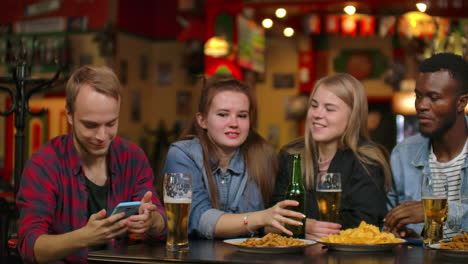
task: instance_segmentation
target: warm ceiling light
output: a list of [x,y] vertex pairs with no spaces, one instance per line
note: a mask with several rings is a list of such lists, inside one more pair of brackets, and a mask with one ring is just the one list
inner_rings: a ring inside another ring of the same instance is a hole
[[265,28],[271,28],[273,26],[273,22],[272,19],[266,18],[264,20],[263,18],[262,25]]
[[393,110],[396,114],[407,115],[414,115],[416,114],[415,103],[415,97],[416,99],[415,93],[410,91],[406,92],[401,91],[399,92],[395,92],[393,95],[392,102]]
[[285,17],[287,13],[285,9],[283,8],[280,8],[276,9],[275,13],[276,17],[280,18],[284,18]]
[[345,7],[343,8],[345,9],[343,9],[346,14],[351,15],[355,14],[356,10],[356,7],[352,6],[354,5],[349,5]]
[[420,3],[416,3],[416,5],[417,9],[421,12],[425,12],[427,8],[427,5],[425,3],[419,2]]
[[284,36],[289,37],[293,36],[294,34],[294,29],[290,27],[286,27],[283,31]]

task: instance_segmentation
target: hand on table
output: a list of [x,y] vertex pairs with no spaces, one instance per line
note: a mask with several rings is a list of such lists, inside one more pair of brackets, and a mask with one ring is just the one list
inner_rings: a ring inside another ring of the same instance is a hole
[[309,239],[316,240],[321,238],[322,237],[326,237],[330,234],[338,234],[340,231],[341,225],[336,223],[320,221],[313,219],[309,219],[309,217],[306,221],[306,238]]
[[424,222],[424,212],[423,207],[421,201],[409,201],[411,202],[406,202],[394,208],[389,212],[387,214],[384,219],[385,225],[384,230],[393,233],[402,238],[407,237],[411,235],[417,235],[411,229],[407,229],[406,226],[408,224],[419,223]]

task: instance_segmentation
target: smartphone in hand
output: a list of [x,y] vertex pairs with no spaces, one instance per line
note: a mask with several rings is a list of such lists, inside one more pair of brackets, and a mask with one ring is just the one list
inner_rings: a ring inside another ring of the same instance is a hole
[[123,212],[125,212],[125,217],[123,218],[126,218],[132,215],[138,214],[138,210],[141,204],[141,202],[139,201],[135,201],[133,202],[123,202],[118,204],[113,211],[111,215],[114,215]]

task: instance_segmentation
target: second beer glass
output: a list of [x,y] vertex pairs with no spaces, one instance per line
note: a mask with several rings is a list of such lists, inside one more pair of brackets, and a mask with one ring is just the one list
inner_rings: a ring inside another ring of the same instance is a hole
[[425,247],[438,242],[443,239],[443,229],[444,223],[447,217],[448,209],[447,195],[448,195],[448,185],[446,175],[438,173],[431,174],[423,174],[421,190],[421,194],[424,212],[423,244]]
[[319,211],[319,220],[324,221],[337,223],[338,221],[339,212],[341,201],[342,188],[341,181],[341,173],[329,173],[321,172],[317,174],[316,183],[316,192],[317,200]]
[[187,173],[166,173],[164,176],[164,202],[167,214],[168,222],[168,232],[166,244],[167,250],[174,251],[187,251],[189,247],[188,242],[188,228],[189,214],[192,198],[192,189],[191,174]]

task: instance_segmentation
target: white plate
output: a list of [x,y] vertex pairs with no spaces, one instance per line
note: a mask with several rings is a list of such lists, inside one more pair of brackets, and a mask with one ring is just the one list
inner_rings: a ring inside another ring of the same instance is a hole
[[319,240],[316,241],[318,242],[325,245],[331,250],[343,251],[358,252],[382,251],[390,250],[399,245],[401,245],[406,243],[408,242],[403,239],[398,239],[401,241],[398,243],[376,244],[356,244],[336,243],[324,242],[319,239]]
[[258,253],[275,254],[288,253],[299,252],[305,248],[317,243],[316,241],[304,239],[298,239],[307,243],[307,245],[297,246],[275,247],[255,247],[239,245],[239,243],[240,243],[248,239],[249,238],[238,238],[236,239],[229,239],[222,241],[225,243],[232,245],[236,247],[241,251],[252,253]]
[[431,244],[433,245],[429,245],[429,248],[437,250],[439,253],[450,256],[459,257],[468,257],[468,250],[463,250],[445,249],[441,249],[440,246],[442,245],[438,244]]

